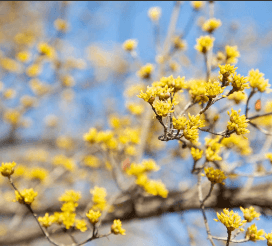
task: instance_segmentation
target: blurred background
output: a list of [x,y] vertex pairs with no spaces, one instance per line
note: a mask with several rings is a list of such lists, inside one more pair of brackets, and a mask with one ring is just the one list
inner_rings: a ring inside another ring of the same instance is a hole
[[[98,162],[92,160],[88,165],[85,156],[96,155],[96,149],[86,145],[82,137],[92,127],[102,130],[112,129],[114,117],[128,117],[141,133],[139,126],[145,123],[144,113],[146,109],[135,93],[129,96],[129,90],[139,84],[146,86],[159,79],[157,75],[160,51],[168,32],[170,21],[176,2],[127,1],[123,2],[73,2],[67,1],[45,2],[9,2],[1,1],[0,6],[0,119],[1,162],[16,162],[21,171],[15,177],[18,187],[38,187],[41,191],[42,197],[37,203],[37,209],[41,203],[48,208],[67,188],[81,191],[84,202],[91,198],[89,191],[95,185],[106,187],[109,198],[119,191],[113,180],[111,164],[103,154],[97,154]],[[251,69],[259,69],[267,79],[271,79],[272,25],[271,16],[272,2],[244,2],[214,2],[214,17],[222,21],[222,25],[215,33],[214,53],[224,49],[225,45],[237,45],[241,56],[236,65],[240,74],[246,76]],[[197,208],[185,211],[147,217],[146,219],[126,219],[122,225],[127,231],[125,236],[112,236],[91,242],[85,245],[191,245],[209,245],[201,213]],[[192,163],[190,152],[182,149],[177,142],[160,143],[157,137],[163,133],[161,126],[153,119],[151,135],[147,139],[148,144],[141,157],[155,159],[162,168],[151,177],[162,180],[168,190],[185,190],[196,185],[196,177],[190,174]],[[172,58],[173,67],[166,70],[164,75],[185,76],[186,80],[205,77],[205,67],[204,58],[195,50],[196,38],[204,34],[201,28],[204,21],[208,19],[211,12],[208,1],[200,11],[194,11],[190,2],[181,2],[179,15],[176,24],[174,35],[186,34],[187,49],[175,53]],[[23,225],[39,229],[30,216],[20,211],[12,201],[14,193],[6,180],[0,176],[1,194],[0,207],[3,212],[0,215],[0,245],[51,245],[41,236],[5,243],[4,239],[8,233],[15,234]],[[253,129],[250,135],[252,153],[259,153],[266,136]],[[208,218],[213,235],[226,236],[223,225],[218,225],[213,220],[216,216],[215,210],[207,210]],[[148,63],[153,64],[155,70],[150,79],[144,81],[137,74],[139,68]],[[71,159],[73,163],[56,172],[55,158],[59,154]],[[138,43],[134,57],[123,49],[122,45],[128,39],[136,39]],[[156,6],[161,8],[161,16],[157,26],[148,17],[149,9]],[[255,100],[261,99],[263,106],[271,98],[271,94],[255,94],[251,101],[250,107],[253,111]],[[41,178],[30,174],[36,166],[43,168],[44,174],[52,182],[43,183]],[[247,177],[226,181],[228,187],[238,188],[249,181]],[[258,228],[263,228],[268,234],[272,227],[269,216],[264,216],[258,223]],[[227,161],[234,162],[245,158],[238,155],[231,155]],[[253,170],[252,165],[241,167],[240,171],[249,172]],[[269,178],[262,178],[251,181],[255,184],[266,182]],[[139,104],[139,113],[129,107],[131,103]],[[222,108],[227,105],[223,100],[214,107]],[[137,160],[137,154],[127,153],[130,158]],[[101,228],[107,233],[110,223]],[[227,116],[226,111],[221,122],[226,122]],[[218,127],[218,131],[224,129],[226,123]],[[117,162],[120,163],[125,158],[123,154]],[[245,105],[237,105],[235,107],[244,109]],[[202,133],[201,138],[203,143],[206,135]],[[268,163],[264,163],[262,168],[268,168]],[[265,240],[257,245],[267,245]],[[214,76],[218,76],[218,71],[214,71]],[[218,241],[215,245],[225,245]],[[245,245],[254,245],[250,242]]]

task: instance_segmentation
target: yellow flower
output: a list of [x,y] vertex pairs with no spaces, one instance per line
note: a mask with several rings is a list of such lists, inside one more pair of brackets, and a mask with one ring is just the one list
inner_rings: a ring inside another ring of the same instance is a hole
[[251,225],[251,226],[247,228],[246,235],[246,239],[250,239],[248,240],[256,242],[258,240],[265,240],[265,238],[261,236],[264,234],[264,230],[262,229],[258,231],[257,232],[257,228],[255,224]]
[[174,105],[173,101],[172,103],[170,97],[167,101],[163,101],[157,100],[153,105],[154,109],[155,109],[157,114],[160,116],[165,117],[170,113],[174,112],[173,105]]
[[8,89],[7,89],[3,91],[3,95],[4,99],[11,99],[15,97],[16,95],[16,91],[10,88]]
[[10,177],[14,172],[14,168],[16,164],[17,163],[14,162],[10,163],[2,163],[1,168],[0,166],[0,171],[2,175],[6,177]]
[[196,161],[200,159],[201,159],[203,152],[203,150],[199,151],[201,150],[193,147],[191,149],[191,154],[194,160]]
[[84,134],[83,138],[85,142],[86,141],[90,143],[94,143],[96,142],[97,130],[94,128],[90,128],[88,133]]
[[205,1],[191,1],[192,6],[196,12],[197,11],[200,10],[202,7],[203,9],[203,7],[205,3]]
[[161,15],[161,8],[159,7],[153,7],[148,10],[148,14],[149,18],[153,21],[158,21]]
[[11,72],[18,72],[20,67],[19,68],[19,64],[14,60],[6,57],[2,58],[1,58],[0,62],[2,67],[7,70]]
[[157,96],[157,90],[156,88],[147,86],[147,89],[145,93],[141,90],[140,95],[137,96],[140,98],[141,98],[147,102],[151,104],[153,104],[154,101],[156,96]]
[[218,82],[214,82],[210,81],[205,84],[206,95],[205,93],[205,95],[210,98],[214,98],[215,97],[219,94],[223,93],[223,92],[225,88],[226,87],[221,87],[220,83]]
[[147,79],[150,78],[152,71],[153,73],[154,67],[152,64],[149,63],[145,65],[146,66],[141,67],[139,71],[137,73],[138,76],[143,79]]
[[81,231],[81,232],[85,232],[87,229],[87,224],[85,220],[83,219],[81,220],[76,220],[75,223],[75,228]]
[[106,198],[107,194],[106,189],[102,187],[99,187],[95,186],[94,189],[90,190],[90,192],[93,196],[92,200],[94,204],[93,208],[94,210],[98,210],[102,211],[106,209],[107,205],[107,202],[105,198]]
[[202,102],[204,103],[208,101],[209,99],[206,95],[206,82],[203,80],[192,80],[188,82],[189,88],[190,89],[189,92],[195,102]]
[[251,149],[249,140],[244,138],[243,136],[240,136],[232,134],[229,138],[224,138],[221,142],[221,144],[225,146],[225,147],[229,149],[232,148],[242,155],[248,155],[252,153],[252,149]]
[[67,212],[64,212],[60,213],[60,219],[65,227],[66,227],[67,230],[71,228],[74,225],[75,221],[76,214],[74,213]]
[[90,209],[88,213],[86,213],[86,215],[92,224],[96,224],[98,222],[101,215],[100,211],[96,211],[96,212],[91,209]]
[[268,79],[265,80],[263,76],[264,76],[264,74],[259,72],[259,70],[258,69],[254,70],[253,69],[249,71],[248,77],[249,83],[252,88],[257,88],[259,92],[264,92],[269,86],[270,88],[270,84],[268,83]]
[[113,225],[111,227],[111,232],[117,235],[117,234],[126,235],[125,232],[126,230],[122,228],[122,224],[120,220],[118,219],[119,220],[114,220]]
[[15,192],[16,200],[20,203],[24,204],[24,203],[29,205],[33,202],[35,198],[38,194],[37,192],[33,192],[35,191],[31,188],[32,189],[25,189],[19,193],[16,189]]
[[247,133],[251,132],[247,129],[245,128],[249,125],[248,124],[247,122],[250,120],[247,120],[245,115],[240,116],[239,113],[242,111],[240,110],[238,111],[231,109],[231,115],[228,110],[228,114],[230,115],[230,120],[228,123],[227,129],[230,131],[235,130],[236,134],[239,135]]
[[54,21],[54,25],[56,29],[56,30],[60,31],[65,32],[68,30],[68,23],[64,20],[59,18]]
[[206,144],[206,157],[207,161],[211,161],[222,160],[222,159],[218,154],[220,151],[221,146],[222,148],[222,144],[218,143],[220,136],[217,136],[219,137],[213,139],[207,138],[205,138]]
[[168,191],[165,186],[161,181],[150,180],[146,180],[148,181],[143,184],[143,187],[147,193],[149,193],[155,196],[159,195],[160,196],[164,198],[167,198],[168,194]]
[[237,75],[238,74],[234,73],[231,83],[233,87],[233,90],[236,91],[243,91],[245,89],[250,88],[248,84],[247,85],[248,79],[249,78],[239,75],[241,74]]
[[272,165],[272,153],[267,153],[266,155],[266,159],[267,157]]
[[46,169],[39,167],[35,167],[31,169],[30,169],[28,173],[28,177],[31,179],[36,179],[42,181],[44,181],[48,176],[48,171]]
[[17,54],[17,59],[22,62],[24,63],[29,61],[31,56],[30,57],[30,53],[27,51],[22,51]]
[[72,213],[70,212],[75,212],[76,208],[78,205],[79,204],[72,201],[68,201],[70,202],[66,202],[62,205],[61,210],[63,212],[68,212]]
[[234,213],[233,210],[229,211],[228,209],[223,209],[223,212],[221,212],[221,216],[218,212],[217,214],[217,218],[219,219],[213,219],[218,222],[219,221],[225,225],[228,231],[232,231],[238,228],[244,224],[245,222],[246,224],[246,220],[241,221],[241,217],[237,214],[239,213]]
[[232,100],[236,103],[234,104],[239,104],[241,102],[246,100],[247,98],[247,97],[246,93],[245,93],[241,91],[236,91],[238,92],[235,92],[228,96],[229,101],[230,100]]
[[34,106],[36,101],[35,98],[27,95],[23,96],[20,98],[20,100],[21,104],[26,108],[32,107]]
[[73,77],[70,75],[66,75],[62,77],[61,81],[63,86],[69,87],[73,87],[75,85],[75,81]]
[[218,65],[220,69],[219,74],[219,78],[222,83],[227,86],[227,84],[228,86],[231,79],[231,76],[233,76],[235,72],[236,69],[238,69],[233,66],[235,65],[226,64],[224,65]]
[[58,148],[65,149],[72,149],[74,147],[74,143],[71,137],[67,136],[59,136],[56,140],[56,146],[57,144]]
[[173,116],[172,118],[173,126],[175,129],[180,130],[184,130],[186,126],[187,120],[187,118],[185,116],[179,117],[177,119]]
[[214,38],[209,36],[201,36],[201,37],[197,39],[197,44],[195,45],[195,49],[202,53],[206,54],[208,50],[209,51],[213,46]]
[[245,221],[246,220],[248,221],[246,222],[251,222],[254,218],[258,218],[256,219],[259,220],[258,216],[259,218],[261,214],[256,212],[254,209],[254,207],[250,206],[250,208],[247,208],[245,209],[241,207],[240,208],[243,213]]
[[85,156],[83,160],[84,165],[91,167],[92,167],[96,168],[100,166],[100,164],[99,160],[96,156],[92,155],[87,155],[89,156]]
[[131,51],[136,49],[138,42],[136,40],[132,39],[130,39],[126,40],[123,44],[123,49],[126,51]]
[[228,46],[228,44],[225,48],[227,58],[226,56],[226,60],[227,59],[226,63],[233,64],[237,63],[237,57],[240,57],[240,54],[238,50],[237,51],[237,46]]
[[204,168],[205,173],[207,177],[211,182],[215,184],[216,183],[226,184],[223,181],[227,178],[224,173],[224,172],[218,169],[214,169],[213,167],[208,167],[210,168]]
[[72,202],[74,203],[78,201],[81,197],[81,196],[80,192],[76,192],[73,190],[68,190],[64,192],[66,193],[62,195],[59,199],[59,201],[69,203],[67,202]]
[[41,226],[47,228],[52,225],[52,224],[54,221],[54,216],[51,215],[50,217],[48,213],[46,213],[44,217],[39,217],[38,220],[40,222]]
[[3,117],[5,121],[13,125],[17,125],[19,122],[21,117],[21,113],[18,111],[14,109],[9,109],[5,112],[4,113],[4,117]]
[[272,232],[267,234],[265,232],[265,237],[267,240],[267,246],[272,246]]
[[34,64],[30,66],[29,66],[26,71],[26,74],[30,77],[35,77],[39,75],[41,73],[42,69],[40,65],[38,64]]
[[202,29],[202,30],[207,32],[211,33],[222,25],[221,21],[217,19],[213,18],[208,20],[203,24]]
[[141,104],[132,103],[128,103],[127,106],[127,108],[130,112],[131,113],[135,115],[139,115],[143,113],[144,109],[144,106]]

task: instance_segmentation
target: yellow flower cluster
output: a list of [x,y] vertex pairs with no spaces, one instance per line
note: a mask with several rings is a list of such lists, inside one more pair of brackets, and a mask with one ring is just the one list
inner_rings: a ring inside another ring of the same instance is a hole
[[127,109],[129,110],[131,114],[137,115],[141,115],[144,111],[144,106],[141,104],[132,103],[128,103],[127,105]]
[[197,43],[195,47],[195,49],[204,54],[208,52],[213,46],[214,38],[209,36],[201,36],[201,37],[197,39]]
[[52,214],[50,217],[48,213],[46,213],[44,217],[39,217],[38,220],[40,222],[41,226],[47,228],[53,224],[54,222],[54,217]]
[[238,76],[235,72],[233,76],[232,75],[232,79],[231,83],[233,87],[233,90],[236,91],[243,91],[245,89],[250,88],[248,84],[247,85],[248,79],[249,78],[240,75],[239,73]]
[[48,85],[46,85],[37,79],[33,79],[31,80],[30,80],[29,84],[33,92],[39,96],[41,96],[49,92],[50,86]]
[[226,226],[226,227],[228,231],[232,231],[238,228],[247,222],[245,221],[247,220],[243,220],[242,222],[240,215],[239,217],[238,213],[234,213],[233,210],[229,211],[228,209],[223,209],[223,212],[221,212],[221,216],[218,212],[217,214],[217,218],[219,219],[213,219],[218,222],[219,221]]
[[2,175],[6,177],[10,177],[14,172],[14,168],[16,165],[16,163],[14,162],[10,163],[2,163],[1,168],[0,166],[0,171]]
[[97,156],[92,155],[88,155],[84,157],[83,160],[84,165],[87,166],[91,167],[96,168],[100,166],[99,158],[95,157]]
[[91,208],[87,214],[86,212],[86,215],[91,223],[94,224],[96,224],[98,222],[101,215],[100,211],[93,211]]
[[244,138],[243,136],[240,136],[232,134],[229,138],[224,138],[221,142],[221,144],[225,146],[225,147],[229,149],[232,148],[238,152],[242,155],[248,155],[252,153],[252,149],[251,149],[249,140]]
[[75,221],[76,214],[75,213],[76,208],[78,205],[77,201],[81,198],[81,196],[80,192],[76,192],[73,190],[67,190],[59,199],[59,201],[63,202],[63,204],[61,208],[62,212],[59,214],[59,218],[54,218],[60,222],[61,223],[68,229],[72,227],[74,225]]
[[226,64],[224,65],[218,65],[220,69],[219,74],[219,78],[222,83],[227,86],[228,84],[229,86],[229,82],[232,81],[232,78],[235,72],[236,69],[238,69],[233,66],[235,65]]
[[236,91],[238,92],[235,92],[228,96],[229,101],[230,100],[232,100],[236,103],[234,104],[239,104],[241,102],[246,100],[247,98],[247,97],[246,93],[245,93],[241,91]]
[[251,132],[247,129],[245,128],[249,125],[248,124],[247,122],[250,120],[247,120],[245,115],[240,116],[239,113],[242,111],[240,110],[238,111],[231,109],[231,114],[228,110],[228,114],[230,115],[230,121],[228,121],[227,129],[230,131],[235,130],[236,134],[239,135],[247,133]]
[[26,70],[26,74],[30,77],[35,77],[39,75],[42,71],[42,68],[40,64],[33,64],[29,66]]
[[220,136],[217,137],[213,139],[207,138],[205,138],[206,144],[206,151],[205,153],[207,161],[218,161],[223,159],[218,155],[222,146],[222,144],[218,142],[220,138]]
[[103,211],[103,210],[107,209],[108,205],[106,199],[107,193],[105,188],[101,187],[99,187],[95,186],[94,189],[90,190],[90,193],[93,195],[92,200],[93,204],[92,209],[95,210]]
[[212,167],[207,167],[209,168],[204,168],[204,169],[206,176],[209,180],[211,182],[215,184],[216,183],[220,183],[224,185],[226,183],[222,182],[227,178],[222,170],[216,169],[215,169]]
[[184,130],[186,128],[187,118],[184,116],[176,118],[173,115],[172,119],[173,127],[178,130]]
[[189,120],[187,120],[185,129],[183,131],[184,137],[188,140],[195,144],[196,143],[198,143],[199,135],[198,129],[199,127],[203,127],[206,125],[204,124],[205,120],[200,119],[201,115],[199,115],[199,114],[195,116],[194,115],[190,115],[190,113],[188,113]]
[[21,117],[21,113],[15,109],[8,109],[8,110],[4,112],[4,116],[3,117],[6,122],[10,124],[14,125],[14,126],[19,124]]
[[75,228],[81,231],[81,232],[85,232],[87,229],[87,224],[85,220],[83,219],[80,220],[76,219],[75,222]]
[[109,120],[109,124],[112,128],[117,129],[121,129],[123,127],[127,126],[127,125],[131,124],[130,118],[126,117],[121,118],[115,115],[110,115]]
[[99,131],[99,132],[94,128],[90,128],[89,132],[85,134],[84,133],[83,140],[92,144],[94,143],[98,143],[102,145],[103,148],[114,149],[115,149],[118,147],[118,143],[116,139],[115,140],[114,135],[112,131]]
[[239,51],[237,50],[237,46],[228,46],[228,44],[225,48],[226,54],[226,63],[229,64],[236,64],[238,60],[236,59],[241,56],[240,55]]
[[250,222],[255,218],[257,218],[258,221],[261,214],[256,212],[254,208],[255,207],[250,206],[250,208],[245,208],[245,209],[241,207],[240,208],[243,213],[245,221],[246,220],[248,221],[246,222]]
[[267,153],[266,155],[266,159],[267,157],[272,165],[272,153]]
[[171,101],[170,97],[167,101],[163,101],[157,100],[153,103],[153,107],[155,108],[156,112],[159,116],[165,117],[170,113],[174,112],[173,106],[176,105],[172,102]]
[[19,66],[18,62],[15,61],[15,60],[5,57],[3,58],[1,58],[0,63],[3,68],[10,72],[18,72],[20,67]]
[[187,44],[185,40],[182,40],[179,36],[175,36],[173,39],[173,44],[175,49],[180,50],[185,50],[187,48]]
[[114,220],[113,225],[111,227],[111,232],[117,235],[118,234],[125,235],[127,234],[125,234],[126,230],[122,228],[122,224],[120,220],[118,219],[119,220]]
[[137,176],[141,175],[146,172],[153,171],[158,171],[160,169],[159,166],[157,166],[155,161],[151,159],[147,160],[143,160],[141,164],[131,163],[130,167],[126,169],[126,173],[129,175],[133,175],[137,177]]
[[248,77],[249,83],[252,88],[257,88],[259,92],[264,92],[269,86],[270,88],[270,84],[268,83],[268,79],[264,79],[264,74],[259,72],[259,70],[258,69],[254,70],[253,69],[249,71]]
[[191,1],[192,6],[196,12],[197,11],[200,10],[202,7],[203,9],[203,7],[205,3],[205,1]]
[[151,64],[149,63],[145,65],[146,66],[141,67],[139,71],[137,73],[138,76],[143,79],[146,79],[150,78],[151,75],[154,69],[154,66]]
[[250,239],[248,240],[253,241],[255,242],[259,240],[265,240],[265,238],[261,236],[264,234],[264,230],[262,229],[258,231],[256,225],[254,224],[252,225],[251,226],[247,228],[246,235],[246,239]]
[[54,25],[56,29],[57,30],[62,32],[66,32],[68,29],[68,23],[64,20],[59,18],[54,21]]
[[47,177],[48,179],[48,174],[49,174],[47,170],[43,168],[39,167],[33,167],[35,168],[31,168],[27,173],[27,177],[30,179],[35,179],[41,181],[45,181]]
[[38,45],[38,51],[39,51],[41,55],[43,55],[49,59],[52,59],[56,57],[56,53],[53,47],[48,44],[44,42],[40,43]]
[[138,42],[136,40],[132,39],[130,39],[126,40],[123,44],[123,48],[125,51],[129,51],[129,52],[136,49]]
[[3,95],[4,99],[11,99],[15,97],[16,95],[16,91],[10,88],[7,88],[7,89],[3,91]]
[[208,102],[209,98],[206,95],[206,82],[203,80],[192,80],[191,82],[190,80],[188,84],[190,89],[189,92],[189,93],[192,97],[195,102],[200,102],[198,103],[204,102],[202,103]]
[[210,81],[205,84],[205,89],[206,91],[205,96],[210,97],[208,98],[213,98],[220,94],[224,92],[225,87],[221,87],[221,84],[218,82],[214,82]]
[[203,152],[204,151],[193,147],[191,149],[191,154],[195,162],[196,161],[198,160],[201,159]]
[[207,32],[210,33],[211,33],[215,30],[219,28],[222,24],[220,20],[218,19],[213,18],[211,19],[210,19],[206,21],[205,22],[202,27],[202,30]]
[[265,237],[267,240],[267,246],[272,246],[272,232],[267,234],[265,232]]
[[[168,88],[170,90],[167,92],[179,92],[177,91],[183,92],[180,90],[185,89],[186,89],[188,85],[187,84],[185,81],[185,77],[182,77],[182,79],[179,75],[175,80],[172,75],[168,77],[162,77],[160,80],[153,83],[152,82],[152,87],[153,87],[157,88],[158,92],[156,93],[161,94],[163,89],[165,94],[167,91]],[[163,97],[161,98],[168,99],[164,97]]]
[[140,164],[131,163],[129,167],[125,167],[127,168],[125,170],[128,175],[132,175],[136,177],[136,181],[135,181],[139,186],[143,187],[146,192],[153,195],[158,195],[164,198],[168,197],[168,192],[164,184],[160,181],[151,180],[147,177],[146,173],[147,173],[151,171],[158,171],[159,169],[154,160],[150,159],[149,160],[145,160]]
[[63,155],[57,155],[53,158],[52,162],[54,165],[58,165],[62,166],[69,171],[73,171],[75,168],[75,163],[73,159],[71,158],[69,158]]
[[62,77],[61,80],[63,86],[69,87],[73,87],[75,85],[75,81],[73,77],[70,75],[66,75]]
[[57,136],[56,143],[57,147],[61,149],[64,149],[69,150],[73,149],[74,145],[74,143],[71,137],[67,136],[59,136],[58,138]]
[[28,95],[24,95],[26,96],[22,96],[20,99],[20,101],[24,108],[29,108],[35,106],[36,102],[35,98]]
[[26,204],[30,205],[34,200],[35,198],[38,194],[37,192],[33,192],[35,191],[31,188],[32,189],[25,189],[19,193],[16,189],[15,192],[16,199],[19,203]]
[[19,52],[16,56],[18,60],[24,63],[28,62],[29,61],[31,56],[29,52],[27,51],[23,51]]
[[161,13],[161,8],[159,7],[153,7],[148,10],[148,14],[149,18],[153,21],[158,21],[160,19]]

